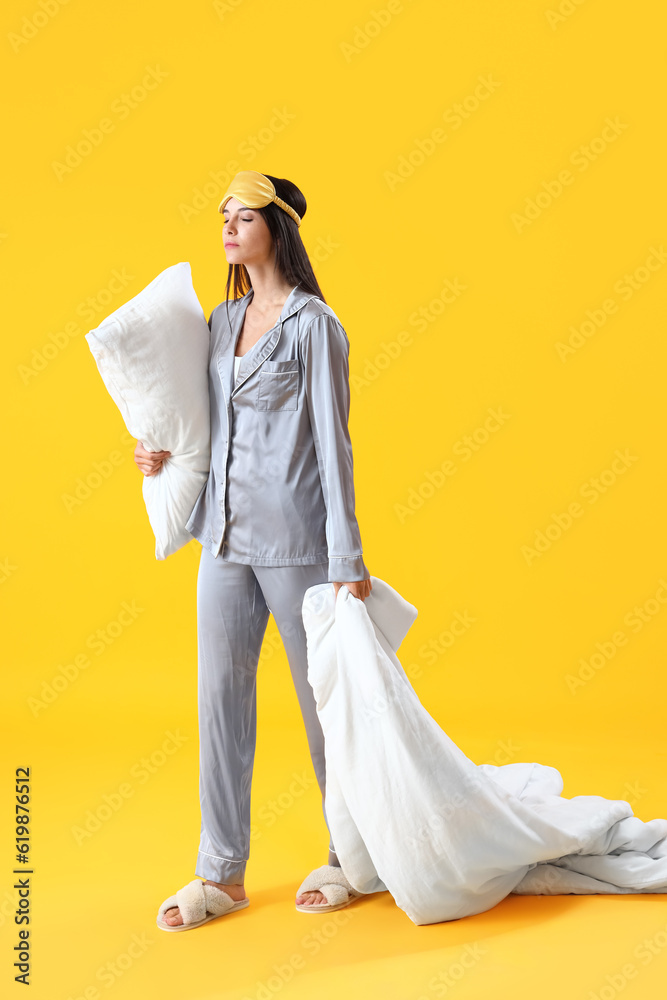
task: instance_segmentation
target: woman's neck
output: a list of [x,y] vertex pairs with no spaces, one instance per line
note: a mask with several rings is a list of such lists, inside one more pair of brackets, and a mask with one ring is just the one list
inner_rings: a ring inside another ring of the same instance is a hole
[[262,268],[256,269],[251,267],[247,268],[252,286],[253,292],[251,303],[254,313],[260,314],[273,312],[277,308],[282,308],[293,287],[280,276],[276,276],[275,271]]

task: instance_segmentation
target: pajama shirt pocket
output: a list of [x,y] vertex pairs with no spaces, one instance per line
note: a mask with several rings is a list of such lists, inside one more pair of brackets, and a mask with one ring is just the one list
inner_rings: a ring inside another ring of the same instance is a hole
[[265,361],[261,368],[257,394],[257,409],[262,411],[271,410],[296,410],[298,406],[299,368],[298,359],[289,359],[282,361]]

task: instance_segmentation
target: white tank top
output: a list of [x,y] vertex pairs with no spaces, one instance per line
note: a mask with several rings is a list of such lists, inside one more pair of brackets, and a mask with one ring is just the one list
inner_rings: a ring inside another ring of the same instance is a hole
[[242,357],[236,356],[234,358],[234,383],[235,385],[238,377],[238,373]]

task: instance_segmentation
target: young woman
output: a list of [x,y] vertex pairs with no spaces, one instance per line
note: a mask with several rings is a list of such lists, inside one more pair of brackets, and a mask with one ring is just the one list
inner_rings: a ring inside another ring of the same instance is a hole
[[[184,930],[248,905],[243,883],[250,842],[250,794],[256,735],[256,671],[269,613],[273,614],[285,648],[305,725],[326,821],[324,739],[307,673],[306,638],[300,611],[307,588],[331,581],[336,595],[343,584],[361,601],[372,591],[355,514],[352,451],[348,428],[350,397],[348,373],[349,340],[341,324],[323,296],[298,231],[307,206],[302,192],[291,182],[251,170],[238,172],[218,207],[224,216],[223,241],[229,267],[225,299],[210,315],[209,385],[211,404],[211,462],[209,475],[185,527],[202,545],[197,585],[201,835],[195,880],[162,903],[157,924],[166,930]],[[328,864],[312,872],[303,882],[296,899],[297,909],[323,913],[347,905],[356,895],[341,870],[330,835]],[[156,475],[170,452],[148,452],[138,441],[134,460],[144,475]]]

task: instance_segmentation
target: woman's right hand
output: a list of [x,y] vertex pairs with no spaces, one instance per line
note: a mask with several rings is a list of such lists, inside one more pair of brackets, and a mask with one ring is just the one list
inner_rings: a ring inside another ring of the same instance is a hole
[[134,453],[134,460],[140,470],[147,476],[155,475],[160,471],[163,461],[172,453],[169,451],[159,451],[155,452],[149,451],[144,448],[142,443],[138,441]]

